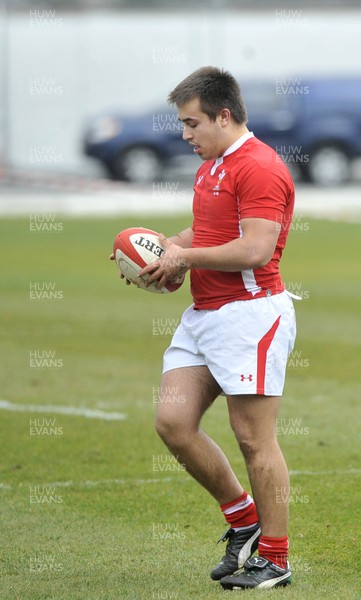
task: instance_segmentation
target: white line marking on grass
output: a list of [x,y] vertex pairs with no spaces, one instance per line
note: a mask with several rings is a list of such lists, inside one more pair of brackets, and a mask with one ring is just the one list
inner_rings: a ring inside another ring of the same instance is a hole
[[[119,479],[97,480],[87,480],[79,482],[68,481],[64,482],[55,482],[43,485],[55,486],[53,487],[79,487],[83,488],[96,487],[102,485],[138,485],[164,483],[174,483],[175,481],[188,482],[193,480],[190,478],[182,478],[181,480],[178,478],[169,477],[167,478],[141,479]],[[317,476],[321,475],[350,474],[361,474],[361,469],[347,469],[349,470],[317,471],[319,472],[307,471],[290,471],[290,475],[310,475]]]
[[352,469],[340,470],[335,470],[313,471],[309,471],[293,470],[289,471],[290,476],[291,475],[303,475],[308,476],[308,475],[312,476],[329,475],[335,475],[342,474],[340,475],[349,474],[361,474],[361,469],[356,469],[350,468]]
[[[164,483],[174,483],[175,481],[183,483],[191,482],[192,478],[167,477],[169,478],[139,479],[118,479],[96,480],[88,480],[76,482],[72,481],[55,482],[39,485],[46,487],[75,488],[87,489],[105,485],[140,485]],[[361,469],[348,469],[346,470],[336,470],[314,471],[290,471],[290,475],[310,475],[314,476],[327,475],[357,475],[361,474]],[[0,482],[0,489],[9,490],[13,489],[14,486]],[[29,487],[29,484],[21,483],[16,487]]]
[[[49,488],[53,487],[68,488],[72,487],[85,489],[105,485],[131,485],[129,484],[138,485],[149,484],[168,483],[176,481],[176,478],[163,478],[161,479],[133,479],[128,480],[124,479],[92,480],[88,480],[76,482],[72,481],[55,482],[44,484],[40,484],[41,487]],[[16,487],[9,484],[0,483],[0,490],[3,489],[10,490]],[[19,483],[17,487],[29,487],[29,483]]]
[[176,478],[165,478],[163,479],[133,479],[129,480],[123,479],[93,480],[88,480],[77,482],[71,481],[59,482],[55,482],[47,484],[43,484],[46,486],[55,487],[71,487],[90,488],[99,486],[104,485],[131,485],[129,484],[137,485],[150,484],[167,483],[174,482]]
[[16,412],[26,412],[49,413],[77,416],[88,418],[93,418],[105,420],[123,420],[127,419],[127,415],[125,413],[111,412],[106,412],[99,410],[69,406],[38,405],[17,404],[4,400],[0,400],[0,410],[6,410]]

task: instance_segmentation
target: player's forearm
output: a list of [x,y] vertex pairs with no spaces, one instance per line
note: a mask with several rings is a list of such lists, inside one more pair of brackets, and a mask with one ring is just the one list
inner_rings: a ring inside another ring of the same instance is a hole
[[192,244],[193,235],[194,233],[192,229],[193,228],[188,228],[173,236],[168,238],[170,242],[171,242],[183,248],[190,248]]
[[265,247],[261,243],[247,241],[243,237],[220,246],[201,248],[190,248],[185,250],[185,260],[188,268],[207,269],[234,272],[249,269],[259,268],[267,264],[271,259],[273,254],[273,250]]

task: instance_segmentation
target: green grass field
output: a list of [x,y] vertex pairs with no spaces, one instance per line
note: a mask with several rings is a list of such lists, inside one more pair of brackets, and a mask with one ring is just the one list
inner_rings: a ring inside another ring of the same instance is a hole
[[[71,220],[56,216],[57,231],[31,231],[29,219],[5,219],[0,222],[1,300],[1,400],[17,405],[64,406],[127,414],[126,420],[109,420],[54,413],[1,410],[1,495],[0,600],[18,600],[219,599],[231,596],[209,579],[209,572],[224,550],[215,543],[226,528],[216,502],[174,463],[154,430],[155,397],[160,375],[162,354],[170,339],[170,334],[190,300],[187,284],[175,294],[159,297],[125,285],[119,279],[115,265],[107,261],[115,234],[125,227],[139,224],[171,234],[190,224],[187,218],[127,218]],[[268,591],[266,596],[288,599],[360,599],[360,445],[361,285],[360,274],[361,238],[359,225],[306,219],[291,232],[282,272],[290,290],[301,293],[305,300],[297,303],[298,339],[289,366],[283,404],[279,420],[280,440],[291,472],[290,537],[294,584],[287,589]],[[249,488],[243,462],[229,427],[224,398],[219,398],[204,419],[204,428],[220,443],[245,486]],[[246,592],[248,597],[261,597],[265,592]],[[40,294],[45,283],[54,294]]]

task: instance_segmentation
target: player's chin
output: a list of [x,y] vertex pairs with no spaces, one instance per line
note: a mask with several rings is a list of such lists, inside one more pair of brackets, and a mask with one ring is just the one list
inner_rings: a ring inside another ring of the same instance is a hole
[[209,160],[210,158],[209,154],[206,150],[200,149],[197,153],[198,156],[203,160]]
[[217,158],[217,154],[214,152],[210,151],[206,149],[201,148],[198,153],[198,154],[203,161],[208,160],[214,160]]

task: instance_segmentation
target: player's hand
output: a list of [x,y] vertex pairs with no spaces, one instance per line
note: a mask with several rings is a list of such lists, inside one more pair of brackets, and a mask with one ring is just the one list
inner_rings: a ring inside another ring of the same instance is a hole
[[[109,261],[110,260],[114,261],[115,260],[115,256],[113,252],[109,257]],[[132,282],[130,280],[126,279],[126,285],[130,285]],[[125,279],[125,276],[120,272],[119,276],[120,276],[121,279]]]
[[160,234],[159,239],[165,251],[162,257],[158,260],[144,267],[139,273],[140,277],[146,274],[150,274],[146,284],[147,288],[153,282],[157,281],[157,288],[160,289],[166,285],[166,283],[175,281],[189,269],[185,256],[186,250],[171,242],[162,234]]

